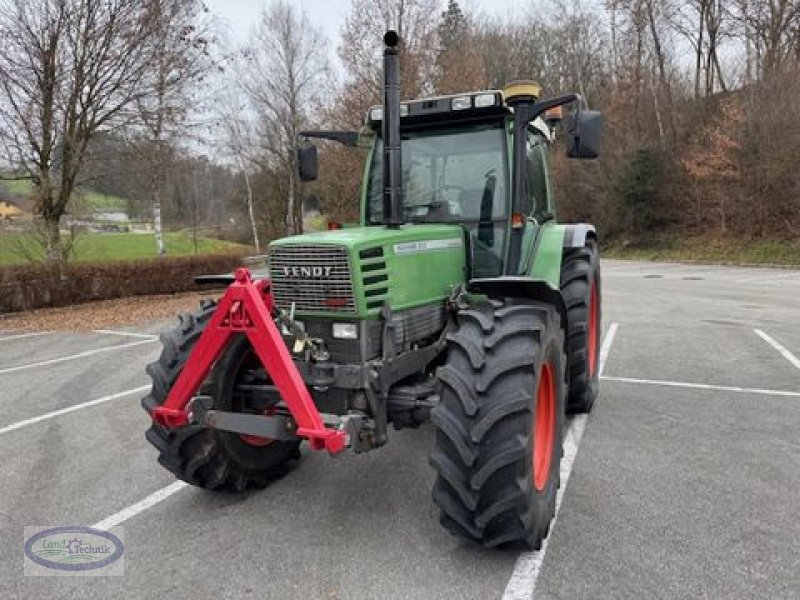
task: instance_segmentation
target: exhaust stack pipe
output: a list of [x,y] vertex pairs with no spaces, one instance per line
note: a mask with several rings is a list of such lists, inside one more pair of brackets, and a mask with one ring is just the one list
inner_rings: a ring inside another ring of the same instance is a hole
[[384,34],[384,94],[382,127],[383,147],[383,203],[384,223],[391,228],[395,228],[403,223],[403,203],[404,193],[402,179],[400,124],[400,89],[398,51],[399,36],[393,29]]

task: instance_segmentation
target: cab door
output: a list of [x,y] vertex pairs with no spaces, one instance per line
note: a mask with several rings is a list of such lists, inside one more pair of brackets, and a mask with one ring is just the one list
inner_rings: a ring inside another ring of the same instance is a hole
[[524,219],[524,228],[519,256],[518,273],[528,273],[530,259],[533,254],[533,250],[544,223],[554,218],[553,203],[547,165],[547,140],[542,133],[530,126],[526,131],[526,150],[524,168],[524,175],[525,187],[519,209]]

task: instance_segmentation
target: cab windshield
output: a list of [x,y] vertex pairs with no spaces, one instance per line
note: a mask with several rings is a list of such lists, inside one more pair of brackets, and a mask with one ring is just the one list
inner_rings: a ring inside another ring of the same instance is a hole
[[[402,173],[405,196],[403,206],[404,220],[408,222],[462,222],[493,221],[506,219],[507,178],[506,140],[502,121],[496,123],[422,130],[402,133]],[[380,225],[383,221],[382,173],[382,142],[378,138],[371,160],[367,193],[367,223]]]

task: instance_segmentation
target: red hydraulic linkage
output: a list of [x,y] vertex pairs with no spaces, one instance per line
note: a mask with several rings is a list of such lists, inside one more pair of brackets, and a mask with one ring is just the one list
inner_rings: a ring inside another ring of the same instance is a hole
[[295,434],[308,440],[314,450],[326,449],[333,454],[342,451],[346,445],[347,437],[343,431],[326,428],[320,415],[271,315],[274,305],[268,279],[253,282],[248,269],[240,268],[235,271],[235,280],[226,291],[162,406],[155,408],[151,414],[154,421],[168,428],[177,428],[188,424],[188,404],[235,333],[246,334],[255,352],[275,385],[298,426]]

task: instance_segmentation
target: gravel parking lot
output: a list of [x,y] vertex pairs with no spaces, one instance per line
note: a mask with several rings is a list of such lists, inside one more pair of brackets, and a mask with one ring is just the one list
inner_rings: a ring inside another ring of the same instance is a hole
[[[149,420],[138,404],[149,384],[143,368],[160,352],[155,333],[171,324],[162,320],[81,333],[4,331],[0,320],[0,517],[0,598],[365,598],[788,598],[800,598],[800,271],[604,261],[604,327],[601,395],[591,416],[573,418],[568,432],[557,521],[542,552],[524,554],[484,550],[461,542],[441,528],[429,494],[434,475],[426,460],[433,432],[430,427],[393,432],[386,448],[362,455],[346,454],[335,458],[307,451],[297,468],[262,491],[241,495],[212,493],[179,484],[156,461],[156,453],[143,438]],[[121,577],[26,577],[23,573],[23,526],[122,525],[125,535],[125,574]]]

